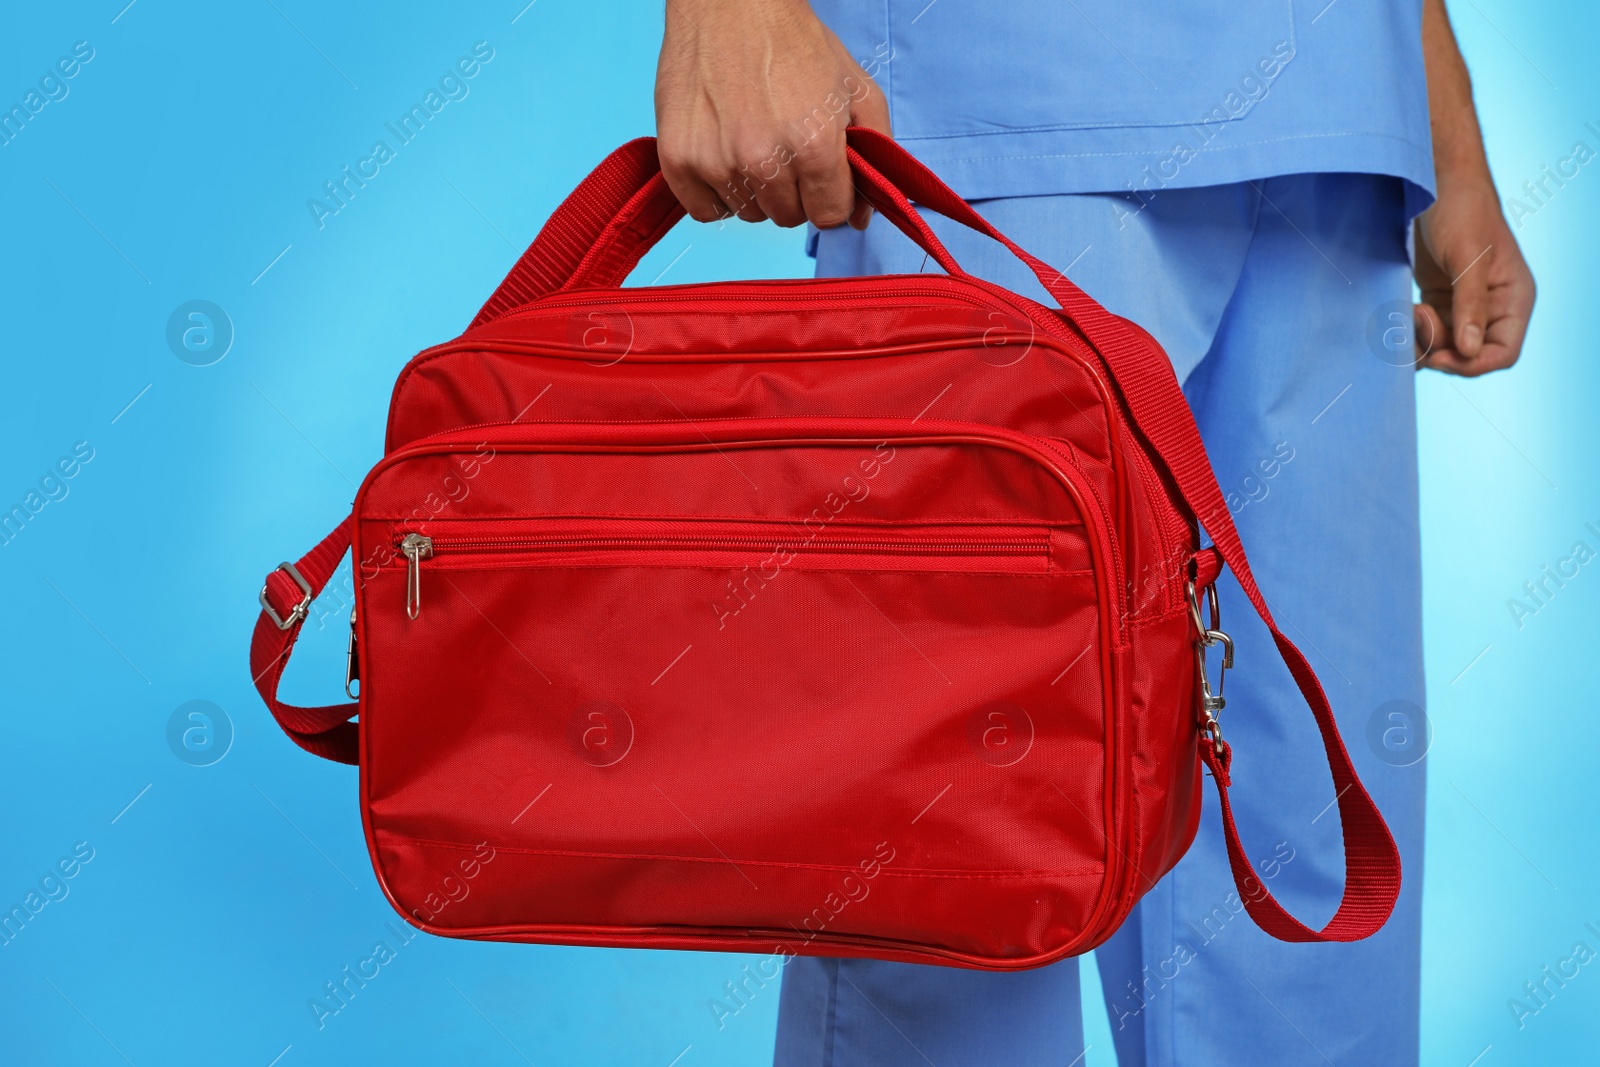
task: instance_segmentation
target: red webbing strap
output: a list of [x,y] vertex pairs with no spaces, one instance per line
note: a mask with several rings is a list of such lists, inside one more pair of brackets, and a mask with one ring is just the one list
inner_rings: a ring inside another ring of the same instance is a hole
[[[576,288],[620,286],[642,258],[686,213],[659,171],[653,139],[641,137],[608,156],[560,206],[499,287],[474,318],[468,329],[496,319],[514,308],[557,291]],[[923,248],[950,274],[965,273],[895,186],[852,151],[848,155],[863,195],[889,220]]]
[[659,170],[654,137],[631,140],[610,154],[557,208],[533,242],[473,320],[472,327],[562,287],[595,245],[596,239],[615,218],[620,210]]
[[[259,616],[251,639],[250,668],[256,687],[281,728],[299,746],[316,755],[342,763],[358,763],[357,724],[347,721],[360,710],[356,703],[310,708],[287,705],[278,699],[277,690],[291,650],[303,624],[303,614],[288,629],[280,629],[264,610]],[[311,589],[311,598],[322,591],[350,544],[352,519],[347,519],[294,565]],[[265,595],[281,619],[288,619],[307,595],[283,568],[273,571],[266,580]]]
[[[659,173],[618,209],[615,219],[595,236],[593,249],[575,269],[561,289],[620,286],[642,258],[686,213]],[[847,158],[853,170],[857,188],[883,216],[924,249],[949,273],[959,275],[965,272],[899,190],[853,150],[847,150]]]
[[658,172],[647,180],[639,190],[619,207],[614,216],[595,236],[591,247],[561,289],[586,287],[619,287],[642,257],[687,213],[668,186],[664,176]]
[[851,129],[850,145],[908,198],[1002,243],[1030,267],[1107,363],[1141,433],[1160,455],[1185,499],[1271,633],[1278,650],[1316,719],[1333,780],[1343,829],[1346,866],[1345,890],[1337,912],[1320,931],[1295,920],[1270,894],[1254,872],[1235,825],[1228,794],[1230,754],[1201,739],[1201,754],[1217,783],[1230,862],[1241,897],[1253,919],[1270,935],[1286,941],[1353,941],[1371,935],[1385,923],[1399,895],[1401,876],[1399,851],[1373,800],[1363,787],[1340,736],[1329,700],[1307,659],[1279,629],[1253,577],[1240,538],[1208,460],[1191,411],[1167,359],[1141,332],[1111,314],[1065,277],[1019,248],[891,139],[868,129]]

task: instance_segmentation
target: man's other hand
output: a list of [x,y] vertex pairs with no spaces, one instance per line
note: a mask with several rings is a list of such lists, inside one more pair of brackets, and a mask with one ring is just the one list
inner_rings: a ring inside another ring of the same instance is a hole
[[1423,300],[1415,308],[1415,343],[1418,365],[1464,376],[1475,376],[1510,367],[1519,357],[1535,299],[1534,278],[1503,215],[1486,158],[1468,71],[1454,36],[1443,0],[1425,0],[1422,13],[1422,38],[1427,80],[1437,191],[1436,202],[1415,221],[1415,275]]
[[1534,278],[1504,217],[1492,183],[1485,179],[1466,188],[1453,187],[1441,176],[1438,200],[1417,219],[1415,237],[1416,277],[1423,301],[1415,308],[1415,337],[1419,365],[1463,376],[1476,376],[1509,367],[1518,359],[1535,300]]

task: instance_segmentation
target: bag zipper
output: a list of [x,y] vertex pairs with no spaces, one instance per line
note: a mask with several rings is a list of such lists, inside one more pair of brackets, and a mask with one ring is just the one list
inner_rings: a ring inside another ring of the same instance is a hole
[[416,620],[420,613],[420,565],[422,560],[433,556],[433,539],[417,532],[412,532],[405,535],[399,543],[400,550],[408,562],[408,577],[406,589],[406,612],[409,619]]
[[[798,523],[739,524],[764,527],[765,533],[700,532],[636,534],[598,532],[587,534],[560,529],[544,533],[533,531],[494,536],[448,536],[406,532],[395,544],[407,562],[406,613],[413,621],[420,616],[422,561],[443,555],[522,554],[592,552],[704,553],[708,552],[763,553],[783,549],[796,555],[855,555],[885,557],[1014,558],[1037,557],[1048,567],[1050,548],[1050,528],[1041,526],[1025,535],[967,537],[955,536],[814,536]],[[686,524],[704,520],[660,520]],[[798,533],[800,537],[785,541],[783,534]]]
[[[1118,621],[1127,607],[1126,564],[1106,505],[1079,467],[1067,443],[1044,437],[1020,434],[987,424],[974,424],[971,432],[951,435],[933,432],[924,443],[940,443],[947,440],[968,439],[1014,449],[1019,439],[1050,458],[1059,475],[1071,485],[1091,541],[1099,543],[1098,565],[1107,568],[1109,609]],[[537,428],[542,432],[567,431],[592,425],[587,423],[501,423],[477,424],[440,431],[391,452],[369,472],[362,490],[386,467],[414,455],[447,451],[481,442],[484,430],[523,431]],[[419,554],[417,564],[432,554],[432,540],[419,533],[410,550]],[[787,443],[803,443],[810,438],[785,439],[761,438],[743,443],[759,447]],[[606,423],[609,428],[632,431],[659,424],[648,422]],[[920,433],[891,434],[885,439],[899,441],[925,437]],[[765,420],[752,418],[722,421],[723,428],[734,423],[760,423]],[[789,424],[806,421],[799,417],[782,420],[782,430],[789,431]],[[531,452],[549,441],[530,441]],[[400,547],[403,554],[408,550],[402,540]],[[587,451],[588,443],[574,450]],[[1094,516],[1084,509],[1092,505]],[[560,451],[573,450],[561,445]]]
[[[745,307],[751,303],[789,304],[799,302],[827,306],[830,302],[830,290],[842,290],[832,301],[842,307],[859,307],[859,297],[850,294],[860,286],[861,278],[832,278],[828,279],[797,279],[776,283],[742,282],[740,291],[719,293],[707,299],[701,292],[729,283],[700,283],[695,285],[612,289],[593,287],[562,291],[510,310],[487,323],[482,328],[516,318],[529,317],[545,310],[589,306],[603,307],[616,304],[654,303],[663,305],[686,304],[709,309],[724,303]],[[901,281],[893,292],[875,294],[876,298],[909,297],[937,297],[979,309],[989,308],[988,304],[962,291],[961,283],[951,275],[921,275],[922,280]],[[947,281],[932,282],[937,277]],[[919,276],[903,276],[913,280]]]

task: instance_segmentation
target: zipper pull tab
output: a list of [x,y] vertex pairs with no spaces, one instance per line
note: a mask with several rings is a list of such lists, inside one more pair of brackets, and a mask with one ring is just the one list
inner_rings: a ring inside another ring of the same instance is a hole
[[433,554],[433,544],[430,537],[417,533],[408,533],[402,541],[400,547],[408,562],[406,610],[408,618],[415,620],[420,615],[420,562],[424,559],[431,558]]
[[354,690],[360,679],[358,650],[356,632],[356,612],[353,607],[351,614],[350,623],[350,633],[347,648],[347,670],[345,684],[345,691],[352,700],[358,699],[358,692]]

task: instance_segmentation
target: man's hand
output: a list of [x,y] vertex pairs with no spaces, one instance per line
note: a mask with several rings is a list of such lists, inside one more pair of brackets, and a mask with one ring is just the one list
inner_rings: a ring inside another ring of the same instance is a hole
[[1478,189],[1450,190],[1441,182],[1439,200],[1416,220],[1416,276],[1423,302],[1415,308],[1415,334],[1419,365],[1465,376],[1475,376],[1509,367],[1518,359],[1535,298],[1534,279],[1503,216],[1493,185],[1486,182]]
[[666,182],[694,219],[705,223],[733,216],[755,223],[769,218],[783,227],[810,223],[829,229],[845,222],[864,229],[872,208],[856,194],[845,154],[845,128],[853,123],[889,133],[888,111],[882,92],[802,0],[667,0],[666,23],[655,92],[659,153]]
[[1423,15],[1423,34],[1438,195],[1435,203],[1415,221],[1416,278],[1424,301],[1415,307],[1415,337],[1418,365],[1464,376],[1475,376],[1511,366],[1519,356],[1535,298],[1534,279],[1505,220],[1484,153],[1467,70],[1458,50],[1442,0],[1427,0]]

